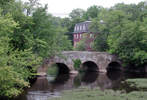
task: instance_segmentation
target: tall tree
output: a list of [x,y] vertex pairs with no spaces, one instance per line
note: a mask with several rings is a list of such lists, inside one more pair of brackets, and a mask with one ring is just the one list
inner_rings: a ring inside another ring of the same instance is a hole
[[88,38],[89,39],[88,35],[89,37],[88,33],[84,33],[82,36],[82,38],[79,43],[75,44],[78,46],[74,48],[76,51],[85,51],[86,49],[89,45],[87,42]]
[[37,65],[39,61],[36,57],[30,50],[31,49],[27,49],[23,51],[18,51],[18,49],[14,50],[15,49],[11,46],[10,42],[12,38],[11,36],[15,30],[16,29],[18,29],[19,24],[14,21],[12,15],[9,13],[5,15],[1,15],[2,13],[2,9],[0,9],[0,30],[0,49],[1,47],[0,54],[0,74],[0,96],[9,97],[9,98],[12,97],[19,95],[24,87],[28,87],[29,85],[28,81],[28,77],[31,77],[31,75],[34,75],[33,71],[30,71],[28,67],[29,66],[33,67],[32,68],[32,70],[35,70],[36,68],[36,63]]
[[91,6],[87,9],[86,13],[85,11],[82,17],[87,20],[90,20],[92,18],[96,18],[99,13],[100,13],[101,9],[103,9],[103,7],[95,5]]
[[70,12],[69,16],[71,19],[80,18],[82,17],[85,11],[86,10],[84,10],[80,8],[75,8],[77,9],[73,9],[71,13]]
[[71,20],[71,19],[67,17],[68,18],[62,18],[60,22],[60,24],[63,28],[66,27],[68,28],[70,26]]

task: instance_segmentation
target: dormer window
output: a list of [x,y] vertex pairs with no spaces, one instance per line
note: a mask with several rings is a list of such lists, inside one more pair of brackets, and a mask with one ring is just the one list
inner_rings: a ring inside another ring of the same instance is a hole
[[79,30],[79,26],[77,26],[77,30]]
[[75,32],[76,30],[76,25],[75,27]]
[[83,25],[83,30],[86,30],[86,25]]
[[80,30],[82,30],[82,26],[80,26]]

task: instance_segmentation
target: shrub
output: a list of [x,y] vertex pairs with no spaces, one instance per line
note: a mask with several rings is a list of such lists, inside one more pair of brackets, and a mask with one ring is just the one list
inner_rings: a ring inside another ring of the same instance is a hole
[[81,64],[81,60],[79,59],[75,59],[77,60],[72,59],[73,63],[74,61],[74,66],[75,70],[78,70],[80,68]]
[[50,66],[47,71],[47,74],[50,75],[57,75],[58,73],[58,68],[56,64],[55,64],[51,66]]

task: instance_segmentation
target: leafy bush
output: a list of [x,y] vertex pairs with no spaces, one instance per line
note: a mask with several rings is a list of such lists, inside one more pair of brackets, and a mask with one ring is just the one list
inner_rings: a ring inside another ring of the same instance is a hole
[[58,68],[56,64],[55,64],[51,66],[50,66],[47,71],[47,74],[50,75],[57,75],[58,73]]
[[74,61],[74,66],[75,70],[78,70],[80,68],[81,64],[81,60],[79,59],[75,59],[77,60],[72,59],[73,63]]

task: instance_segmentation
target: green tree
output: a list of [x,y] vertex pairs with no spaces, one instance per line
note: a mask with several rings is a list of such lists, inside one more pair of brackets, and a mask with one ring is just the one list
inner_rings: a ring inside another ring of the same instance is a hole
[[35,70],[37,62],[40,61],[36,58],[35,60],[35,54],[34,56],[30,50],[30,49],[22,51],[14,50],[13,49],[10,44],[11,38],[9,38],[12,33],[13,35],[13,33],[19,24],[14,21],[13,18],[10,13],[9,13],[4,16],[5,15],[1,15],[2,11],[2,9],[0,9],[0,29],[0,49],[1,47],[0,54],[0,96],[11,97],[16,96],[21,93],[24,87],[28,87],[29,85],[28,81],[28,77],[32,77],[30,76],[35,74],[31,72],[29,68],[28,70],[28,66],[31,66],[33,71],[34,70]]
[[99,13],[100,13],[101,9],[103,9],[103,7],[95,5],[91,6],[87,9],[86,13],[85,11],[82,17],[87,20],[90,20],[92,18],[96,18]]
[[145,11],[145,2],[141,2],[136,5],[137,4],[130,4],[118,3],[111,8],[114,10],[120,10],[124,12],[128,15],[130,15],[130,17],[128,19],[133,21],[139,18],[141,13],[143,12],[144,9]]
[[[145,45],[143,41],[145,41],[146,32],[144,30],[146,26],[145,27],[146,19],[147,18],[141,18],[143,19],[142,21],[138,20],[133,21],[128,19],[127,15],[124,13],[118,13],[121,11],[117,11],[112,13],[114,18],[114,20],[112,19],[108,19],[114,22],[117,22],[117,26],[112,24],[109,25],[113,25],[113,27],[110,31],[108,38],[108,44],[110,47],[109,53],[118,53],[120,58],[124,60],[125,65],[130,65],[137,66],[145,64],[147,60],[146,59],[146,43]],[[138,67],[133,67],[133,69],[136,69]],[[115,17],[113,13],[115,13],[116,16]]]
[[82,36],[82,38],[79,43],[75,44],[78,46],[74,48],[76,51],[85,51],[88,45],[89,46],[88,42],[87,44],[87,40],[89,39],[88,35],[89,37],[88,33],[84,33]]
[[53,17],[53,19],[52,24],[57,27],[61,25],[61,22],[62,18],[60,17]]
[[80,8],[75,8],[77,9],[73,9],[71,13],[69,15],[70,18],[73,19],[78,18],[82,18],[82,17],[84,13],[86,11]]
[[63,28],[66,27],[68,28],[70,26],[71,20],[71,19],[67,17],[68,18],[62,18],[60,22],[60,24]]

